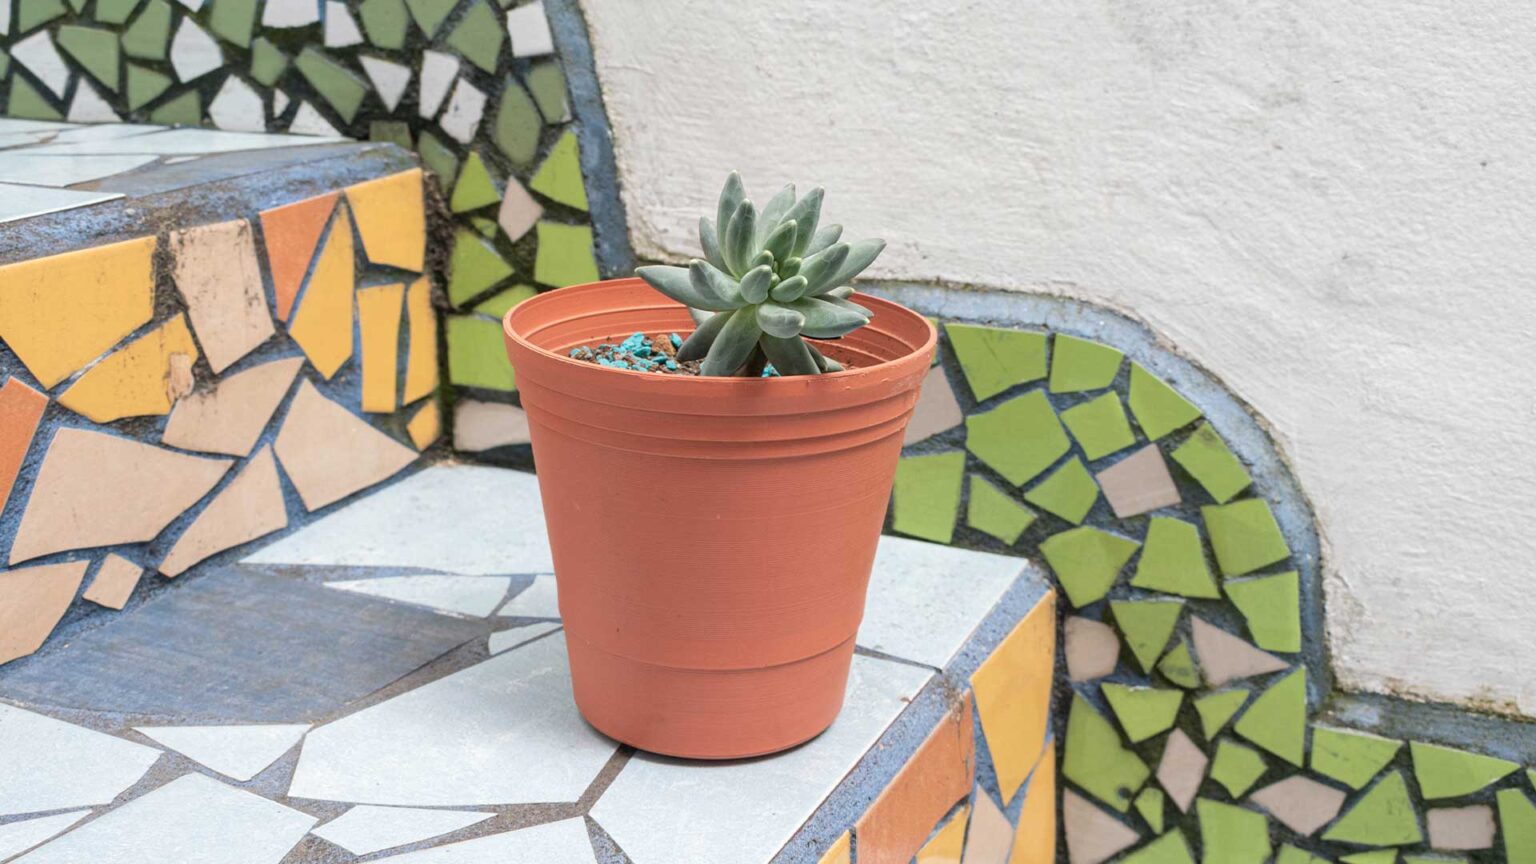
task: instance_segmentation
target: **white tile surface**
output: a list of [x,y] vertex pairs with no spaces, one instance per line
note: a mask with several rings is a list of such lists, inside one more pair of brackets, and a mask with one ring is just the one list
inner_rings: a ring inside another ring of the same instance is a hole
[[73,825],[89,813],[87,809],[31,819],[0,825],[0,861],[4,861],[49,839]]
[[439,121],[439,125],[452,137],[465,145],[473,140],[482,118],[486,101],[486,95],[461,77],[455,85],[447,107]]
[[48,31],[43,29],[20,41],[10,48],[11,57],[22,64],[56,95],[62,96],[69,79],[69,68],[56,48]]
[[336,136],[337,130],[307,101],[302,101],[289,127],[289,131],[297,135],[316,136]]
[[6,154],[0,161],[0,182],[52,187],[62,187],[113,176],[133,170],[156,160],[153,155],[114,155],[66,156],[32,155],[24,150]]
[[167,127],[154,125],[111,122],[86,125],[74,125],[54,132],[50,140],[51,144],[77,143],[114,140],[152,133],[165,132]]
[[11,118],[0,118],[0,134],[9,134],[21,132],[38,132],[62,130],[71,128],[70,124],[62,122]]
[[118,123],[121,119],[109,103],[82,79],[81,83],[77,85],[73,98],[67,112],[67,117],[71,122],[84,123]]
[[135,727],[137,731],[165,746],[221,774],[241,782],[249,781],[297,744],[309,728],[309,724],[268,724],[262,725]]
[[535,577],[532,583],[503,606],[499,615],[510,617],[559,618],[556,578],[552,575],[542,574]]
[[179,80],[187,82],[224,66],[224,60],[220,49],[215,40],[188,17],[182,20],[171,43],[171,58],[173,67]]
[[911,666],[855,655],[850,675],[848,695],[841,715],[826,733],[797,749],[771,757],[734,762],[698,763],[637,753],[602,796],[590,814],[636,864],[705,861],[716,864],[762,864],[775,854],[866,752],[930,677],[927,671]]
[[360,44],[364,40],[361,32],[345,3],[334,0],[327,0],[325,7],[325,16],[323,38],[325,47],[345,47]]
[[365,855],[391,848],[428,839],[458,830],[495,817],[494,813],[358,805],[332,821],[313,829],[312,834],[339,846],[356,855]]
[[473,575],[551,573],[553,569],[535,475],[485,466],[446,464],[430,467],[319,520],[244,559],[253,563],[413,567]]
[[170,864],[277,864],[318,820],[310,816],[196,773],[176,779],[15,860],[14,864]]
[[583,819],[573,818],[425,850],[374,860],[393,864],[596,864]]
[[124,790],[136,783],[161,755],[158,750],[7,705],[0,705],[0,815],[31,813],[109,803]]
[[944,666],[1021,572],[1032,566],[1026,559],[961,549],[904,538],[881,536],[867,596],[865,616],[858,633],[857,645],[936,667]]
[[427,607],[439,611],[472,617],[484,617],[493,613],[505,597],[511,583],[510,577],[421,574],[326,582],[325,587]]
[[246,133],[194,128],[174,128],[150,134],[136,135],[113,140],[66,143],[50,143],[31,148],[28,153],[48,155],[134,154],[177,155],[207,154],[330,143],[347,140],[342,138],[322,139],[305,136],[262,133]]
[[303,27],[320,21],[320,9],[318,0],[267,0],[263,12],[261,21],[264,27],[283,28]]
[[554,46],[542,0],[507,11],[506,19],[508,32],[511,40],[511,48],[514,57],[526,57],[539,56],[553,53]]
[[208,107],[208,116],[218,128],[231,131],[258,132],[265,130],[264,103],[260,95],[251,86],[235,75],[229,75]]
[[487,645],[488,653],[493,655],[501,653],[515,646],[556,630],[561,629],[559,624],[532,624],[525,626],[500,631],[490,634]]
[[0,0],[0,35],[8,34],[10,29],[10,22],[12,6],[12,0]]
[[453,55],[434,51],[424,51],[422,55],[418,104],[420,117],[429,119],[435,116],[458,72],[458,61]]
[[563,635],[555,635],[505,653],[314,730],[307,737],[289,792],[293,797],[413,806],[575,802],[616,749],[616,745],[584,724],[573,703]]
[[374,86],[376,91],[388,110],[392,112],[398,104],[411,79],[412,73],[409,67],[374,57],[365,55],[359,57],[361,65]]

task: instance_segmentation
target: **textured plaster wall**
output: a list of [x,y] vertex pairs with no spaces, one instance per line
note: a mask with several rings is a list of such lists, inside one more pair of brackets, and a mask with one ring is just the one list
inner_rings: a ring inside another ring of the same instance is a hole
[[1212,370],[1269,422],[1316,506],[1326,543],[1329,638],[1341,684],[1350,689],[1457,700],[1536,716],[1536,530],[1536,451],[1527,444],[1536,414],[1530,351],[1536,308],[1536,158],[1529,136],[1536,123],[1536,7],[1367,0],[1346,4],[1316,0],[968,0],[806,0],[797,4],[583,1],[615,141],[632,238],[641,257],[674,258],[696,252],[694,225],[728,170],[739,167],[760,203],[784,180],[829,186],[831,218],[892,242],[874,275],[1074,295],[1132,311]]

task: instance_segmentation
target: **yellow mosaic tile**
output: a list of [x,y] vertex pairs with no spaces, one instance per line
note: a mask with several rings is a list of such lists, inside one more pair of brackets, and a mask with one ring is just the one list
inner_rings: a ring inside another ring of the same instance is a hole
[[1007,864],[1049,864],[1056,861],[1056,762],[1054,741],[1047,748],[1038,765],[1027,789]]
[[1055,593],[1050,591],[998,646],[970,678],[982,726],[992,756],[1004,802],[1011,800],[1039,759],[1047,728],[1055,653]]
[[345,191],[364,246],[364,252],[370,262],[420,272],[424,269],[425,222],[421,169],[408,171],[347,187]]
[[932,837],[919,851],[916,857],[916,864],[960,864],[966,831],[969,822],[970,806],[966,804],[947,822]]
[[434,400],[423,405],[412,418],[407,425],[407,431],[413,443],[418,450],[423,450],[437,440],[440,436],[442,431],[441,414],[438,403]]
[[304,351],[313,366],[328,380],[353,353],[353,332],[352,313],[355,270],[352,234],[346,212],[337,215],[289,325],[289,333]]
[[149,321],[153,311],[154,280],[151,266],[156,238],[148,237],[8,265],[0,268],[0,336],[45,388],[50,388],[116,344],[135,329]]
[[818,864],[851,864],[851,838],[850,833],[845,831],[832,845],[826,854],[819,860]]
[[357,290],[357,304],[361,344],[362,396],[361,401],[362,411],[378,413],[392,413],[397,407],[396,386],[398,375],[398,349],[404,285],[392,284]]
[[173,357],[180,354],[183,359],[177,364],[188,370],[199,353],[184,314],[179,315],[136,339],[87,370],[58,398],[60,404],[98,423],[104,423],[126,417],[168,414],[176,398],[184,394],[184,383],[174,380]]
[[402,400],[408,404],[431,393],[437,388],[439,381],[437,321],[432,307],[429,280],[424,277],[409,285],[406,298],[408,341],[408,354]]

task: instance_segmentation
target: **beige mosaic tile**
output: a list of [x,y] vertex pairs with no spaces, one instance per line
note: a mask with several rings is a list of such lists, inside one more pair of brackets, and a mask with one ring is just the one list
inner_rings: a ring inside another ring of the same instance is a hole
[[527,415],[522,409],[512,405],[466,400],[456,402],[453,431],[454,449],[466,452],[480,452],[500,446],[530,443]]
[[229,469],[232,460],[185,455],[105,433],[64,427],[56,432],[45,455],[9,555],[12,564],[59,551],[152,540],[172,520],[205,495]]
[[1132,829],[1072,791],[1064,790],[1062,801],[1062,818],[1068,851],[1072,864],[1100,864],[1137,842],[1140,836]]
[[[374,428],[342,406],[325,397],[307,380],[301,382],[275,443],[276,455],[308,510],[318,509],[388,478],[416,459],[415,451]],[[348,442],[346,447],[335,446],[340,441]]]
[[123,608],[142,576],[143,568],[115,553],[110,553],[105,558],[88,588],[82,595],[84,599],[105,607],[118,610]]
[[171,411],[174,397],[185,391],[184,380],[178,381],[173,369],[173,358],[180,354],[184,361],[196,358],[198,351],[184,315],[178,315],[157,328],[137,338],[90,368],[59,396],[59,404],[98,423],[110,422],[124,417],[163,415]]
[[1258,790],[1251,795],[1251,800],[1258,804],[1293,831],[1304,836],[1310,835],[1335,818],[1342,807],[1346,797],[1344,792],[1305,776],[1295,775]]
[[165,575],[174,577],[211,555],[244,543],[285,527],[288,521],[280,482],[271,449],[264,446],[230,483],[209,504],[178,539],[158,568]]
[[1180,503],[1181,499],[1157,445],[1151,444],[1096,475],[1099,485],[1118,518],[1125,518]]
[[31,654],[39,648],[57,624],[72,601],[89,565],[88,560],[10,570],[0,574],[0,664]]
[[1169,795],[1175,805],[1183,812],[1188,812],[1199,790],[1209,763],[1208,756],[1180,729],[1175,729],[1169,736],[1156,773],[1157,781]]
[[1212,625],[1200,618],[1191,616],[1191,631],[1196,655],[1209,687],[1218,688],[1232,681],[1286,669],[1288,665],[1284,661],[1258,649],[1242,639]]
[[545,212],[542,207],[523,187],[516,178],[508,176],[504,196],[498,212],[497,221],[510,240],[516,241],[532,229]]
[[919,397],[904,435],[903,446],[909,445],[950,429],[964,422],[964,416],[941,364],[930,369],[923,382]]
[[1492,808],[1485,804],[1464,807],[1427,809],[1426,815],[1430,846],[1438,850],[1475,850],[1491,848],[1494,844],[1496,828]]
[[302,357],[290,357],[262,364],[225,377],[211,390],[191,395],[179,401],[171,413],[161,438],[161,443],[184,449],[243,457],[249,453],[286,393],[304,361]]
[[194,330],[214,372],[219,373],[273,336],[275,330],[266,300],[251,225],[242,219],[171,232],[168,242],[172,256],[172,279],[187,305]]
[[1075,682],[1091,680],[1113,674],[1117,665],[1121,642],[1112,626],[1076,615],[1067,619],[1064,626],[1065,653],[1069,679]]
[[962,864],[1006,864],[1011,851],[1014,829],[1007,817],[984,790],[978,789],[974,796],[972,812]]

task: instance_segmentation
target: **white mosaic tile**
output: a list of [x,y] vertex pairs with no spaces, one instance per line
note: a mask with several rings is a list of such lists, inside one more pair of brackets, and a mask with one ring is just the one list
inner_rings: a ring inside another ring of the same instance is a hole
[[453,844],[374,860],[380,864],[387,861],[391,864],[595,864],[595,858],[583,819],[573,818]]
[[881,536],[873,569],[857,645],[942,669],[1015,579],[1031,565],[1026,559],[967,550],[905,538]]
[[179,80],[187,82],[220,68],[224,65],[224,58],[215,40],[189,17],[184,17],[178,27],[171,45],[171,58],[173,67]]
[[72,826],[91,811],[87,809],[31,819],[0,825],[0,861],[6,860],[51,838]]
[[[368,566],[390,566],[436,570],[470,575],[553,573],[536,476],[532,474],[487,466],[446,464],[430,467],[320,519],[246,558],[249,563]],[[464,501],[478,501],[480,506],[465,508]]]
[[472,617],[484,617],[492,614],[505,597],[511,583],[510,577],[421,574],[325,582],[325,587],[426,607],[439,611]]
[[346,47],[358,44],[364,41],[363,35],[345,3],[338,0],[327,0],[325,7],[325,15],[323,39],[325,47]]
[[291,100],[287,93],[282,90],[276,90],[273,94],[273,116],[274,118],[283,114],[289,105]]
[[505,653],[321,727],[308,734],[289,792],[292,797],[380,804],[443,806],[576,801],[615,751],[617,744],[594,731],[580,718],[573,701],[563,635],[555,635]]
[[930,678],[930,673],[917,667],[855,655],[844,709],[829,731],[799,748],[765,759],[713,763],[701,770],[700,763],[636,753],[596,804],[590,814],[636,864],[668,864],[679,861],[706,861],[716,864],[760,864],[776,854]]
[[71,122],[84,123],[118,123],[121,119],[109,103],[97,93],[93,86],[86,84],[83,80],[76,88],[66,116]]
[[277,864],[316,822],[316,818],[196,773],[178,778],[26,854],[11,864],[81,864],[87,862],[126,864]]
[[267,0],[263,12],[261,22],[264,27],[281,28],[293,28],[311,25],[321,21],[319,0]]
[[364,855],[440,836],[494,818],[494,813],[358,805],[331,821],[314,829],[311,833],[356,855]]
[[270,724],[260,725],[135,727],[136,731],[169,748],[217,772],[240,782],[249,781],[296,745],[310,727],[306,724]]
[[348,140],[343,138],[319,139],[314,137],[278,134],[233,132],[198,128],[172,128],[151,134],[135,135],[118,139],[50,143],[29,148],[28,153],[47,155],[151,154],[160,155],[197,155],[331,143]]
[[530,57],[546,55],[554,52],[553,38],[549,27],[542,0],[536,1],[508,11],[506,19],[513,57]]
[[298,135],[327,136],[334,136],[338,134],[337,130],[307,101],[302,101],[289,127],[289,132]]
[[31,72],[56,95],[62,96],[69,79],[69,67],[56,48],[48,31],[43,29],[16,43],[10,49],[11,56]]
[[0,35],[5,35],[9,33],[12,4],[11,0],[0,0]]
[[473,140],[482,118],[486,101],[486,95],[470,84],[464,78],[460,78],[455,85],[447,107],[439,121],[440,127],[453,138],[466,145]]
[[177,1],[187,9],[194,12],[201,8],[205,0],[179,0]]
[[235,75],[229,75],[208,107],[208,116],[218,128],[231,131],[256,132],[265,131],[264,108],[262,97],[251,86]]
[[459,65],[457,58],[450,54],[428,50],[423,52],[420,73],[420,88],[418,98],[419,116],[429,119],[436,115],[458,72]]
[[87,206],[123,197],[121,194],[46,188],[5,183],[0,183],[0,223]]
[[113,176],[133,170],[155,161],[157,157],[150,155],[98,155],[69,157],[31,154],[24,150],[6,154],[0,161],[0,182],[11,182],[58,188]]
[[498,654],[543,635],[561,629],[561,625],[550,623],[539,623],[491,633],[488,639],[487,648],[489,654]]
[[361,65],[387,109],[392,112],[397,106],[411,80],[412,72],[410,68],[404,65],[390,62],[379,58],[364,55],[359,58]]
[[499,615],[508,617],[559,618],[557,584],[554,575],[541,574],[536,576],[530,585],[511,599],[501,610]]

